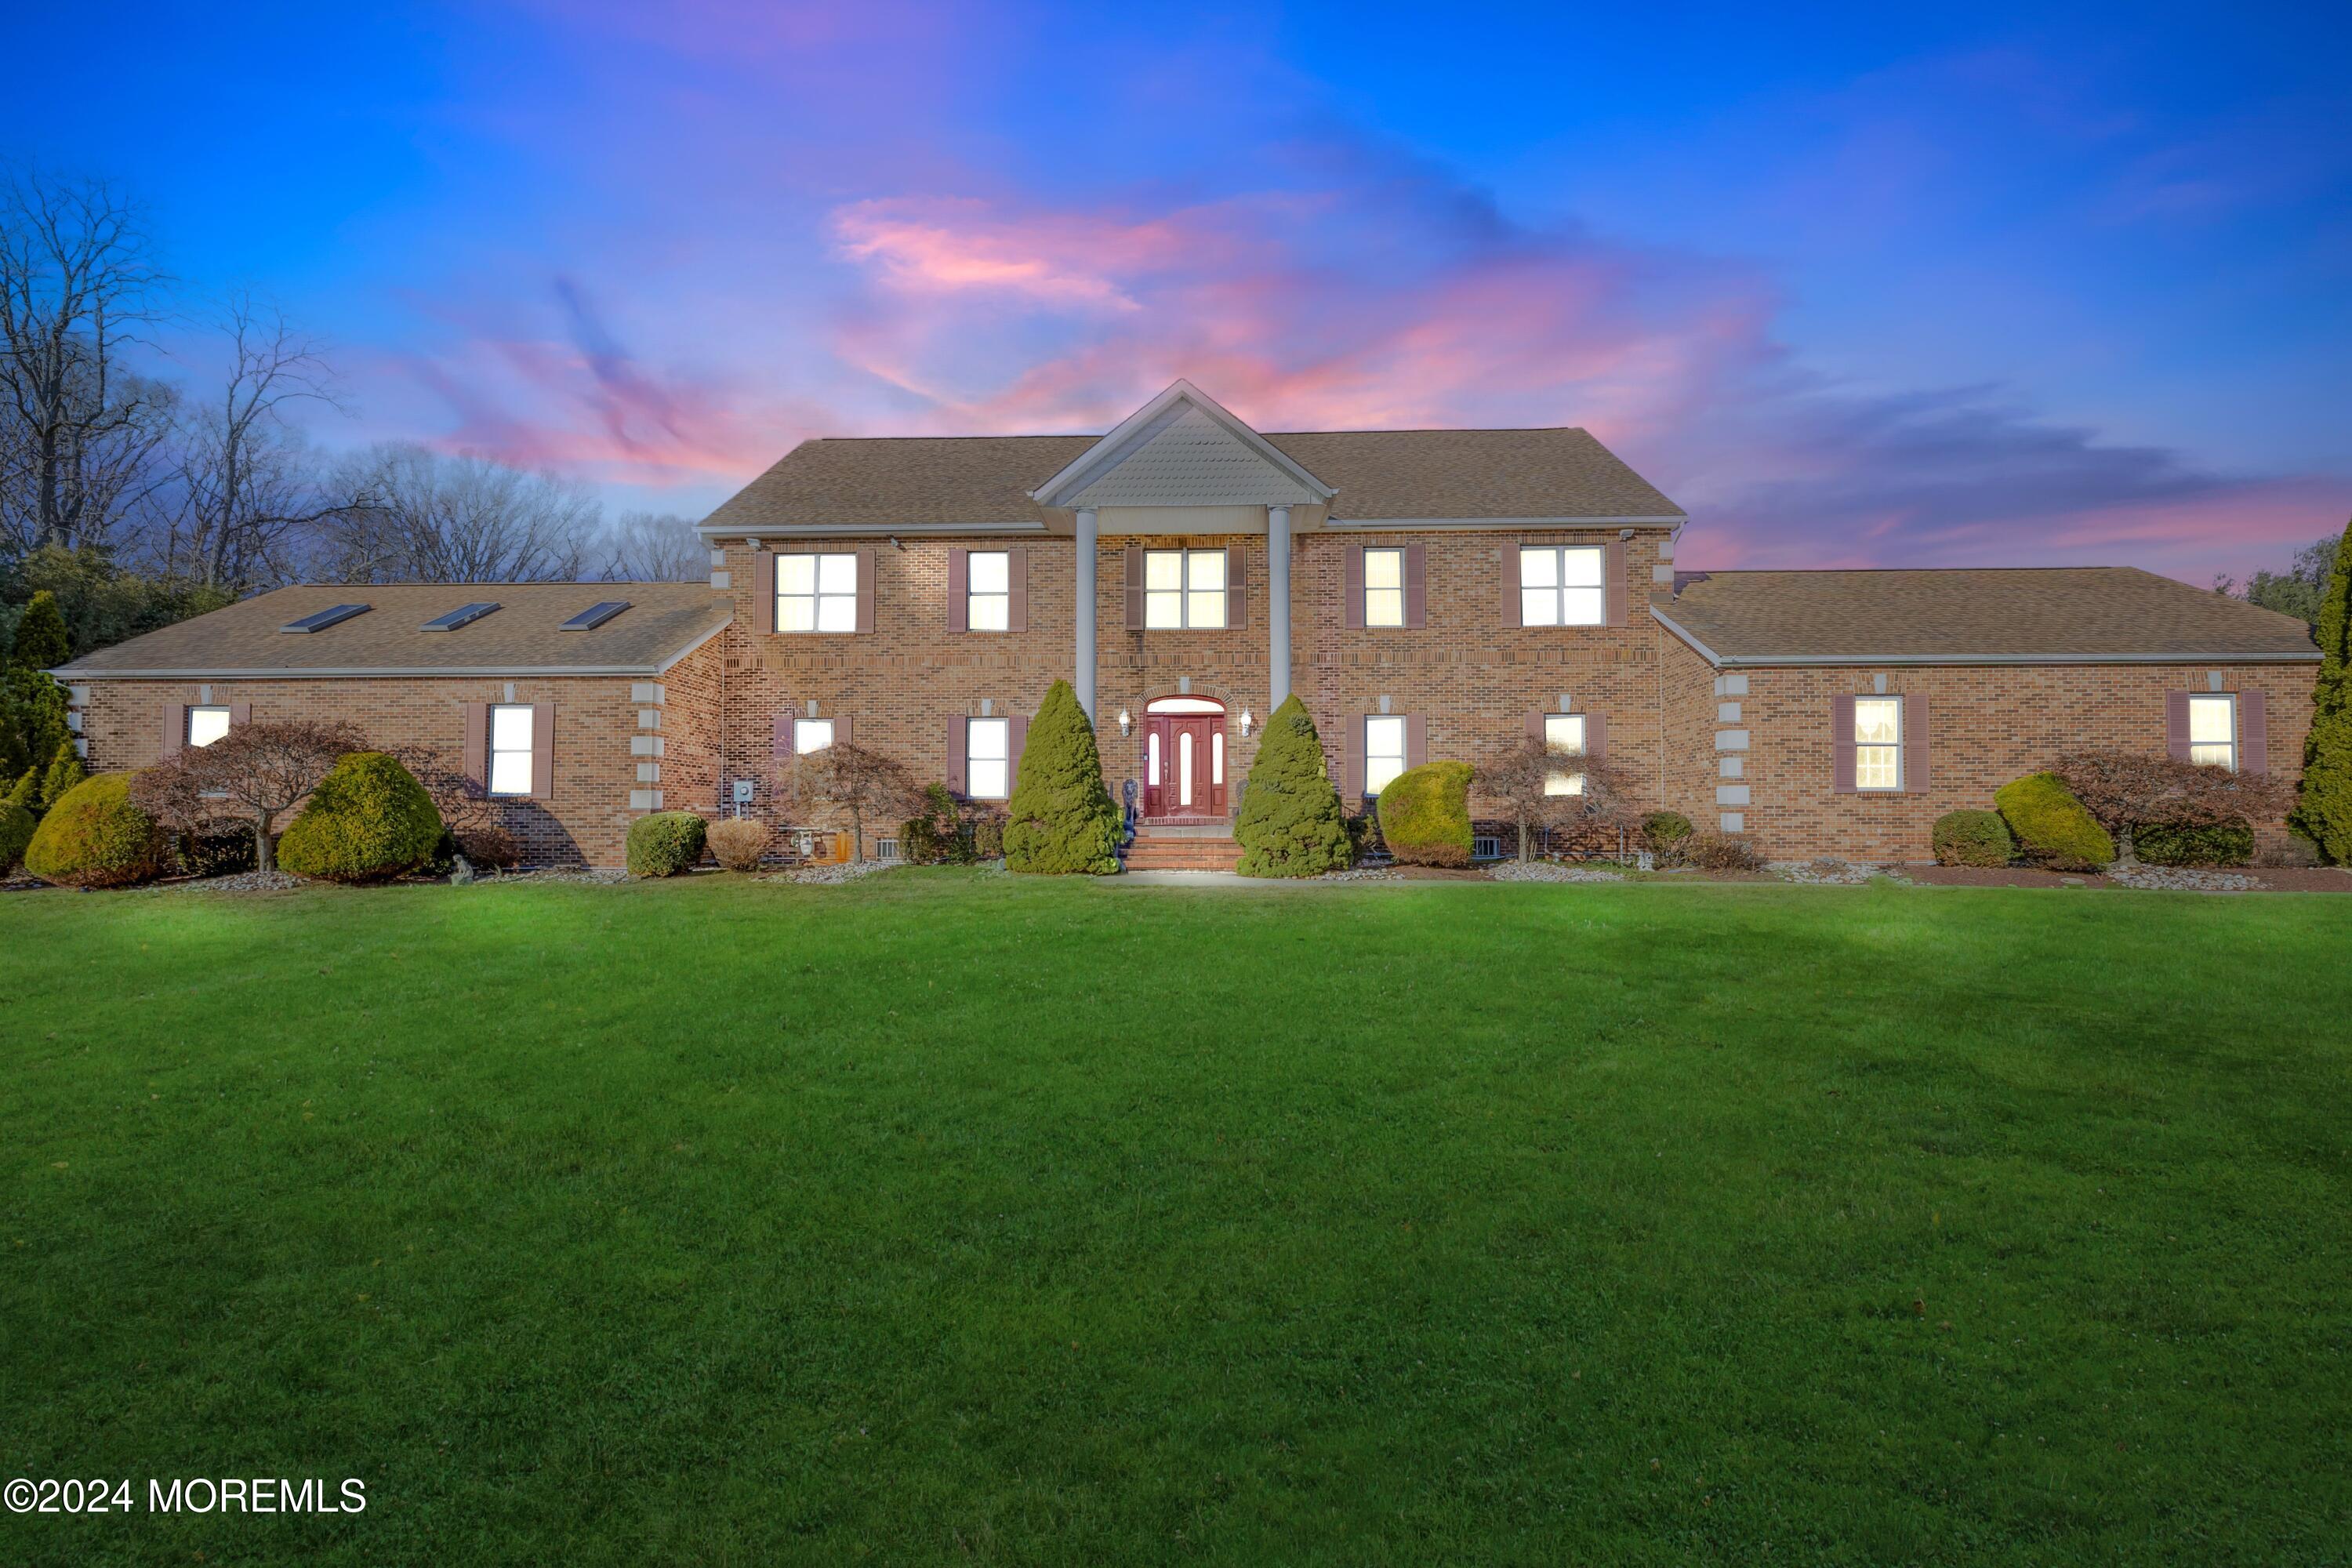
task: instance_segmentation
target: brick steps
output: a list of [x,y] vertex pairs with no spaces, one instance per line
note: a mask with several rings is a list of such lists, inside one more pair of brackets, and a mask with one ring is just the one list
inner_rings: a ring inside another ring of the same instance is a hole
[[1229,835],[1204,835],[1197,828],[1181,832],[1157,832],[1147,826],[1140,828],[1126,854],[1125,864],[1128,870],[1174,870],[1232,871],[1241,857],[1239,847]]

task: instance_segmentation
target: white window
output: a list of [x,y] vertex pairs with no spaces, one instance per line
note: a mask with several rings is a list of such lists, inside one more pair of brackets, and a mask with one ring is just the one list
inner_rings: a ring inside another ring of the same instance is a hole
[[1375,716],[1365,719],[1365,792],[1376,795],[1406,768],[1405,718],[1392,716]]
[[1368,627],[1402,627],[1405,625],[1404,551],[1399,548],[1367,548],[1363,552],[1364,589],[1363,624]]
[[1192,804],[1193,787],[1194,737],[1189,729],[1179,733],[1177,748],[1177,762],[1179,794],[1179,804],[1184,805]]
[[493,705],[489,714],[489,761],[488,793],[493,795],[527,796],[531,793],[534,739],[534,713],[530,704]]
[[187,710],[186,746],[195,749],[207,746],[225,737],[229,732],[231,711],[227,706],[194,706]]
[[1145,624],[1148,628],[1221,628],[1226,626],[1226,552],[1216,550],[1147,551],[1145,558]]
[[1151,787],[1159,787],[1161,783],[1161,744],[1160,733],[1155,730],[1149,734],[1147,746],[1148,753],[1147,781]]
[[793,748],[796,754],[807,754],[830,747],[835,742],[835,721],[828,719],[796,719],[793,727]]
[[1006,631],[1009,627],[1010,585],[1010,557],[1007,552],[971,552],[967,558],[967,626],[973,631]]
[[1854,703],[1855,784],[1857,790],[1898,790],[1901,786],[1901,699],[1894,697],[1857,697]]
[[1604,622],[1603,550],[1599,547],[1543,546],[1520,548],[1521,624],[1525,626],[1599,626]]
[[[1552,751],[1582,753],[1585,750],[1585,716],[1579,714],[1544,715],[1544,738],[1547,747]],[[1547,775],[1545,790],[1546,795],[1582,795],[1585,792],[1585,775],[1580,772],[1562,772]]]
[[1212,766],[1212,784],[1221,787],[1224,783],[1224,751],[1225,740],[1223,731],[1220,729],[1213,732],[1211,742]]
[[2237,766],[2236,709],[2234,694],[2192,695],[2189,700],[2189,759],[2194,763],[2219,765],[2235,771]]
[[1009,720],[1003,718],[975,718],[967,722],[966,795],[974,799],[1000,800],[1009,797],[1010,773],[1009,747]]
[[852,632],[856,628],[856,555],[845,553],[779,554],[775,557],[776,628],[779,632]]

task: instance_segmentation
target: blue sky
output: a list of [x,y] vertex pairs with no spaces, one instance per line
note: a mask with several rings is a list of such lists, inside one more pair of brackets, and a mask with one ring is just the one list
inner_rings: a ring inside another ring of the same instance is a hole
[[[17,22],[18,47],[55,67],[0,109],[0,149],[53,168],[106,173],[148,202],[170,265],[194,298],[250,283],[333,342],[352,414],[316,423],[325,445],[403,436],[578,475],[623,505],[698,513],[809,434],[1102,428],[1181,374],[1265,427],[1575,423],[1592,427],[1694,513],[1689,558],[1713,565],[2130,562],[2191,578],[2271,563],[2352,513],[2352,114],[2342,61],[2352,14],[2299,10],[1823,10],[1300,6],[1233,11],[884,4],[511,6],[124,8],[96,51],[53,14]],[[201,336],[171,337],[175,374],[203,374]]]

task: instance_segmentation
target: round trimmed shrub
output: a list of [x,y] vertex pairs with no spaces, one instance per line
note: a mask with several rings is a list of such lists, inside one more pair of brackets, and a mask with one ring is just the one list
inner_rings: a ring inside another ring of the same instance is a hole
[[4,872],[15,866],[23,856],[37,828],[37,820],[27,807],[13,801],[0,802],[0,872]]
[[1390,782],[1378,797],[1377,813],[1381,836],[1392,858],[1402,863],[1453,867],[1469,865],[1473,838],[1467,801],[1474,768],[1465,761],[1439,760],[1407,770]]
[[361,883],[387,880],[430,862],[442,837],[443,823],[429,795],[399,760],[381,752],[358,752],[343,756],[313,790],[301,812],[277,843],[278,867],[295,875],[334,881]]
[[2250,824],[2242,817],[2221,823],[2193,826],[2148,826],[2138,828],[2133,836],[2137,856],[2147,863],[2170,866],[2243,866],[2252,861],[2255,839]]
[[1935,861],[1939,865],[1996,868],[2008,866],[2015,857],[2016,844],[2009,827],[1997,812],[1982,810],[1955,810],[1938,817],[1932,827],[1931,843]]
[[1338,795],[1329,780],[1324,749],[1305,706],[1295,694],[1286,698],[1263,728],[1259,750],[1251,769],[1234,831],[1242,851],[1236,868],[1244,876],[1304,878],[1348,868],[1353,856]]
[[2116,852],[2112,837],[2054,773],[2044,772],[2025,776],[2000,787],[1995,794],[1995,805],[2025,858],[2039,866],[2063,870],[2099,870],[2114,861]]
[[721,867],[731,871],[749,872],[758,868],[773,836],[767,824],[749,818],[726,818],[709,825],[706,837],[711,854]]
[[658,812],[640,818],[631,824],[626,839],[626,868],[631,875],[646,878],[677,876],[691,869],[701,858],[708,834],[708,824],[700,816],[688,811]]
[[1670,848],[1680,841],[1689,838],[1695,830],[1690,819],[1682,814],[1669,810],[1659,810],[1645,814],[1642,819],[1641,831],[1643,840],[1654,850]]
[[66,793],[45,814],[24,851],[25,868],[34,876],[58,886],[103,888],[123,886],[150,879],[160,873],[164,864],[164,840],[153,818],[130,802],[130,773],[108,773],[92,776]]

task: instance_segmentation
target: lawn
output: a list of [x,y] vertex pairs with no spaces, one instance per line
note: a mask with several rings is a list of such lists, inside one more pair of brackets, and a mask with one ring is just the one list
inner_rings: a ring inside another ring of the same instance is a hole
[[747,883],[429,888],[241,899],[183,893],[6,896],[0,1115],[0,1477],[299,1477],[365,1479],[361,1516],[0,1517],[0,1561],[25,1562],[671,1563],[2343,1563],[2352,1546],[2352,900],[1864,889],[1420,886],[1185,892],[903,871],[843,889]]

